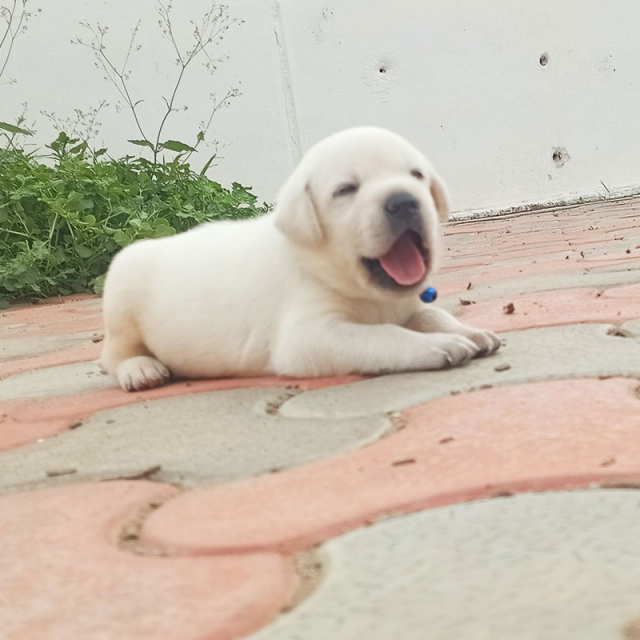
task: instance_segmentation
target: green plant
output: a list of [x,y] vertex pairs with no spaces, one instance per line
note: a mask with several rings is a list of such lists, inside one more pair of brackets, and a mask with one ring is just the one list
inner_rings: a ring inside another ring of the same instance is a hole
[[12,301],[61,295],[92,290],[99,291],[110,260],[119,249],[139,239],[169,236],[205,221],[251,217],[266,212],[267,206],[258,206],[255,196],[246,188],[235,182],[230,190],[192,170],[189,165],[178,158],[166,163],[155,163],[143,158],[128,157],[118,160],[108,158],[104,148],[93,152],[85,142],[62,133],[49,147],[52,162],[45,164],[37,157],[13,146],[0,150],[0,304],[5,306]]
[[[238,88],[230,88],[219,101],[214,93],[210,95],[211,106],[207,118],[202,122],[192,144],[172,139],[163,139],[166,126],[170,117],[179,111],[187,111],[187,106],[177,107],[177,98],[188,71],[196,61],[201,60],[206,70],[212,75],[224,58],[212,58],[210,49],[220,41],[231,26],[242,23],[240,19],[230,18],[226,5],[220,5],[214,0],[199,22],[190,21],[192,29],[192,42],[188,48],[181,47],[176,37],[172,16],[173,0],[165,4],[162,0],[157,0],[158,24],[163,37],[169,42],[174,54],[177,70],[168,95],[162,97],[165,110],[153,132],[142,122],[138,109],[143,100],[135,98],[130,83],[132,71],[129,66],[132,58],[142,47],[137,43],[140,27],[139,21],[132,30],[128,47],[121,64],[116,63],[107,53],[106,40],[109,28],[101,25],[92,25],[84,20],[81,25],[88,34],[88,39],[76,38],[73,42],[93,51],[95,66],[104,73],[104,78],[116,89],[121,101],[118,106],[129,109],[141,138],[128,140],[131,144],[151,151],[153,163],[157,163],[164,152],[172,152],[186,162],[204,141],[217,111],[228,105],[231,99],[240,95]],[[205,165],[205,173],[216,159],[214,153]]]
[[[0,86],[15,83],[15,79],[2,80],[10,61],[16,41],[27,30],[27,25],[33,14],[27,10],[29,0],[14,0],[10,6],[0,6]],[[24,113],[15,125],[5,122],[0,122],[0,140],[4,139],[5,145],[10,147],[15,144],[16,137],[33,135],[31,131],[21,126],[25,121]]]
[[71,138],[77,138],[87,143],[96,137],[102,125],[98,120],[102,110],[109,106],[105,100],[101,100],[95,107],[91,107],[86,110],[75,108],[73,111],[75,117],[68,117],[64,118],[58,117],[55,113],[44,110],[40,111],[41,115],[45,116],[50,122],[54,130],[60,133],[64,133]]
[[[94,290],[100,293],[105,273],[115,252],[136,240],[169,236],[206,221],[252,217],[268,210],[266,205],[259,206],[250,190],[235,182],[229,190],[205,176],[215,158],[215,153],[198,173],[190,167],[189,158],[205,140],[215,114],[239,93],[233,88],[219,101],[212,95],[211,107],[192,144],[165,138],[164,131],[172,114],[187,107],[177,107],[178,94],[189,68],[200,58],[211,74],[219,61],[211,57],[210,49],[237,20],[230,19],[226,9],[214,1],[199,23],[192,22],[192,47],[183,50],[175,39],[171,4],[158,0],[159,24],[163,35],[171,44],[178,68],[169,97],[163,98],[166,108],[152,135],[139,116],[138,101],[131,96],[129,61],[140,48],[136,43],[139,25],[134,28],[123,63],[118,67],[106,53],[105,38],[109,28],[82,23],[91,35],[90,41],[75,40],[93,51],[95,62],[118,91],[123,104],[129,108],[142,139],[130,141],[140,150],[151,150],[151,159],[129,156],[117,160],[108,156],[106,149],[93,150],[88,143],[100,128],[98,117],[106,102],[86,111],[75,109],[75,120],[42,111],[60,133],[45,155],[26,151],[24,141],[33,134],[26,126],[24,113],[15,124],[0,122],[0,308],[12,302]],[[5,32],[0,27],[0,77],[5,70],[15,42],[30,16],[26,9],[29,0],[13,0],[12,7],[0,7],[0,17],[6,21]]]
[[[4,75],[10,60],[17,38],[26,30],[28,22],[33,14],[26,9],[30,0],[13,0],[10,6],[0,6],[0,24],[4,23],[4,27],[0,27],[0,79]],[[3,82],[2,84],[12,84],[16,80],[10,79]],[[42,11],[38,8],[38,12]]]

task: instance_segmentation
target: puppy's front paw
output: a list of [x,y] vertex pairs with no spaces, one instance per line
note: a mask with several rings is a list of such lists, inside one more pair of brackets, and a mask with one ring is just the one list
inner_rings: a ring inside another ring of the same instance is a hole
[[435,340],[433,358],[431,359],[432,365],[426,368],[433,369],[443,369],[460,366],[466,363],[478,354],[478,346],[471,340],[461,335],[455,334],[431,334],[431,338]]
[[146,356],[138,356],[124,361],[119,364],[116,370],[116,377],[121,387],[125,390],[130,392],[135,391],[147,390],[165,385],[168,381],[171,375],[168,369],[164,365],[154,358]]
[[469,328],[468,332],[464,335],[473,342],[477,346],[478,350],[476,355],[481,357],[490,355],[496,352],[501,347],[501,342],[498,336],[492,332],[480,329]]

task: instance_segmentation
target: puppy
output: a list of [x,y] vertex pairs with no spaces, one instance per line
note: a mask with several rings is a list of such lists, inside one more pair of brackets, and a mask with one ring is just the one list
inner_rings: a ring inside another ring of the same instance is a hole
[[119,252],[109,269],[104,296],[105,339],[101,363],[130,392],[164,385],[169,378],[209,378],[273,374],[300,377],[356,373],[367,374],[440,369],[464,364],[474,356],[494,353],[501,343],[493,333],[465,326],[445,311],[423,304],[419,299],[436,267],[439,250],[439,223],[448,220],[449,208],[445,186],[424,156],[400,136],[380,128],[362,127],[336,133],[310,149],[281,190],[274,211],[257,219],[208,223],[176,237],[141,241]]

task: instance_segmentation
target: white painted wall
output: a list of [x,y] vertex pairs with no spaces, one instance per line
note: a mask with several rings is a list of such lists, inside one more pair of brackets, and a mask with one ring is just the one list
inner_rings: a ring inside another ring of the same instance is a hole
[[[207,94],[238,86],[243,94],[215,118],[214,136],[222,145],[220,165],[208,175],[225,183],[236,180],[254,187],[259,196],[271,200],[302,151],[326,134],[353,124],[380,124],[399,131],[424,150],[447,179],[458,211],[497,209],[528,203],[558,202],[569,198],[607,195],[603,182],[614,195],[640,190],[640,2],[636,0],[304,0],[227,0],[231,14],[246,22],[230,31],[219,50],[230,57],[213,78],[199,71],[189,78],[179,99],[190,109],[177,115],[169,129],[170,138],[184,138],[205,115]],[[152,0],[30,0],[43,9],[19,42],[8,73],[19,81],[13,86],[0,86],[0,120],[15,117],[26,100],[41,142],[53,134],[40,110],[54,111],[61,117],[96,104],[103,99],[116,103],[114,92],[95,69],[89,52],[70,44],[82,19],[110,26],[109,50],[117,57],[124,55],[130,28],[141,18],[143,47],[134,65],[134,88],[146,121],[158,120],[162,105],[158,96],[167,91],[175,69],[167,43],[159,39]],[[110,109],[102,113],[101,141],[115,153],[127,152],[126,138],[139,138],[129,114]],[[176,0],[176,18],[183,23],[203,13],[210,0]],[[552,158],[554,147],[565,147],[571,159],[559,168]],[[540,54],[548,53],[548,65],[540,66]]]

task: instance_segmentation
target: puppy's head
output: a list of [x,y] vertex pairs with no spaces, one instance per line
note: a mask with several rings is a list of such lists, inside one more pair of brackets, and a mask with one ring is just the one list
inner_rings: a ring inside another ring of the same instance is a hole
[[373,297],[420,293],[434,267],[439,248],[438,223],[449,219],[449,206],[446,188],[425,157],[404,139],[384,129],[366,127],[346,130],[324,140],[310,150],[281,190],[276,204],[275,219],[277,227],[302,250],[301,254],[315,274],[346,294]]

